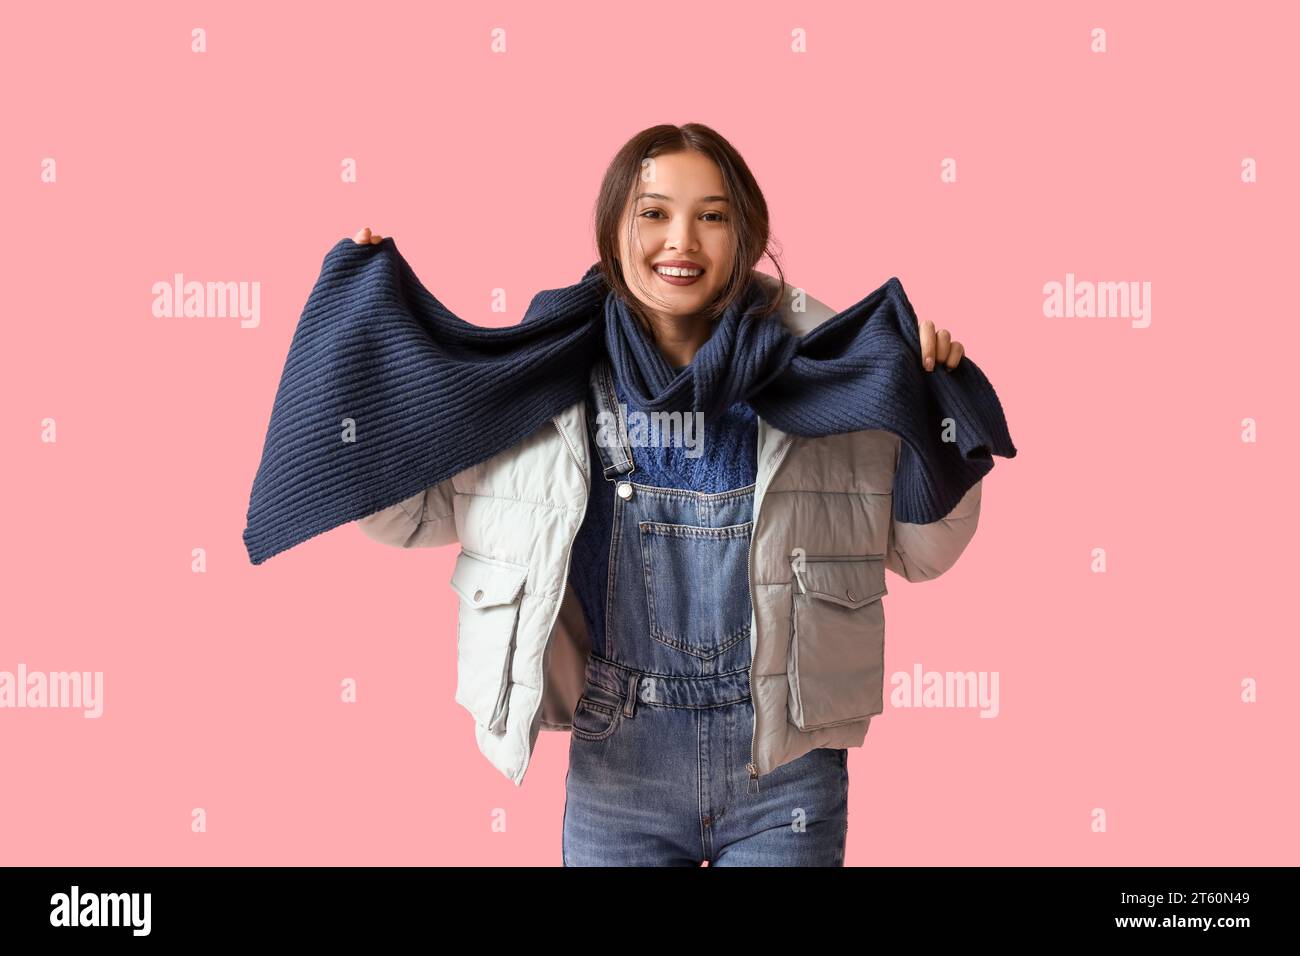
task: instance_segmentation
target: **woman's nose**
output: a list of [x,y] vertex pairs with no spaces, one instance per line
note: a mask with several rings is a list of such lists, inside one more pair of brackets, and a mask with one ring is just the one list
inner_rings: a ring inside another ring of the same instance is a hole
[[694,250],[695,240],[693,227],[689,226],[675,227],[670,234],[668,244],[676,250],[685,252]]

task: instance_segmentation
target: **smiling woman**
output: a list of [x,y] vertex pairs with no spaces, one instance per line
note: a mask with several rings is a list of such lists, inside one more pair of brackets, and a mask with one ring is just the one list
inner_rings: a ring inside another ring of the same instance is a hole
[[681,127],[657,126],[643,131],[628,141],[611,162],[598,195],[595,218],[596,242],[606,280],[674,364],[684,365],[712,332],[706,322],[685,322],[695,316],[713,322],[744,293],[760,258],[769,256],[779,278],[760,316],[773,315],[781,305],[782,266],[769,248],[770,226],[766,200],[743,159],[725,139],[705,125],[689,124]]
[[[840,314],[788,283],[771,251],[768,205],[742,157],[708,126],[692,124],[644,129],[617,152],[601,183],[594,224],[600,259],[575,286],[539,292],[518,327],[482,329],[447,311],[417,280],[391,240],[365,230],[332,251],[292,342],[244,537],[255,562],[348,516],[378,541],[405,548],[460,544],[452,584],[459,598],[456,699],[472,715],[478,749],[515,784],[522,784],[540,728],[571,732],[561,855],[566,865],[843,865],[847,822],[848,748],[861,747],[871,718],[883,712],[885,570],[917,582],[943,575],[972,540],[991,454],[1015,455],[994,389],[949,335],[918,319],[895,277]],[[639,440],[636,423],[667,413],[693,416],[668,442]],[[335,420],[360,422],[358,450],[341,454],[333,442]],[[926,358],[943,362],[947,371],[921,371]],[[755,270],[766,254],[777,276]]]

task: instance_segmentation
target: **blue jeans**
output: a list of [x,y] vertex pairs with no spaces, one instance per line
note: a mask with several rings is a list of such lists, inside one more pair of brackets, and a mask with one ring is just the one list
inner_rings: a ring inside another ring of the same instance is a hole
[[[630,448],[599,449],[607,475],[621,487],[614,497],[604,643],[589,655],[585,690],[573,714],[563,831],[564,866],[659,865],[842,866],[847,838],[847,749],[818,748],[751,782],[748,766],[752,758],[753,708],[749,685],[751,613],[748,564],[754,486],[710,493],[638,484],[627,479],[635,468]],[[612,399],[612,387],[595,391],[598,408]]]
[[706,859],[710,866],[843,866],[846,846],[848,773],[846,749],[817,748],[763,776],[758,793],[749,793],[747,771],[753,714],[750,698],[726,705],[635,702],[633,717],[626,716],[626,697],[618,692],[590,684],[574,718],[563,829],[564,866],[697,866]]

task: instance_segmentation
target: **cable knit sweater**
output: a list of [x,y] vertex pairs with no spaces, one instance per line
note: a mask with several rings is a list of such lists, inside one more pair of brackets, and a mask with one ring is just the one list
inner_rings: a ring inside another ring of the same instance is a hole
[[[757,422],[754,410],[745,402],[736,402],[722,415],[703,416],[702,454],[692,458],[685,447],[631,446],[634,469],[630,480],[642,484],[712,493],[742,488],[756,482]],[[616,481],[605,478],[594,436],[594,415],[589,414],[588,445],[592,466],[589,504],[572,548],[569,579],[583,609],[595,654],[603,654],[605,645],[604,618]],[[615,377],[615,390],[618,401],[628,406],[627,412],[645,411],[632,402]]]

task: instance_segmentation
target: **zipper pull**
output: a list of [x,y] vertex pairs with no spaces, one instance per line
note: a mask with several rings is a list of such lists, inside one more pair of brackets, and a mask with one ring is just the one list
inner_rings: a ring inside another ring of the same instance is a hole
[[747,764],[750,775],[749,787],[747,793],[754,794],[759,792],[758,775],[755,763],[751,762]]

